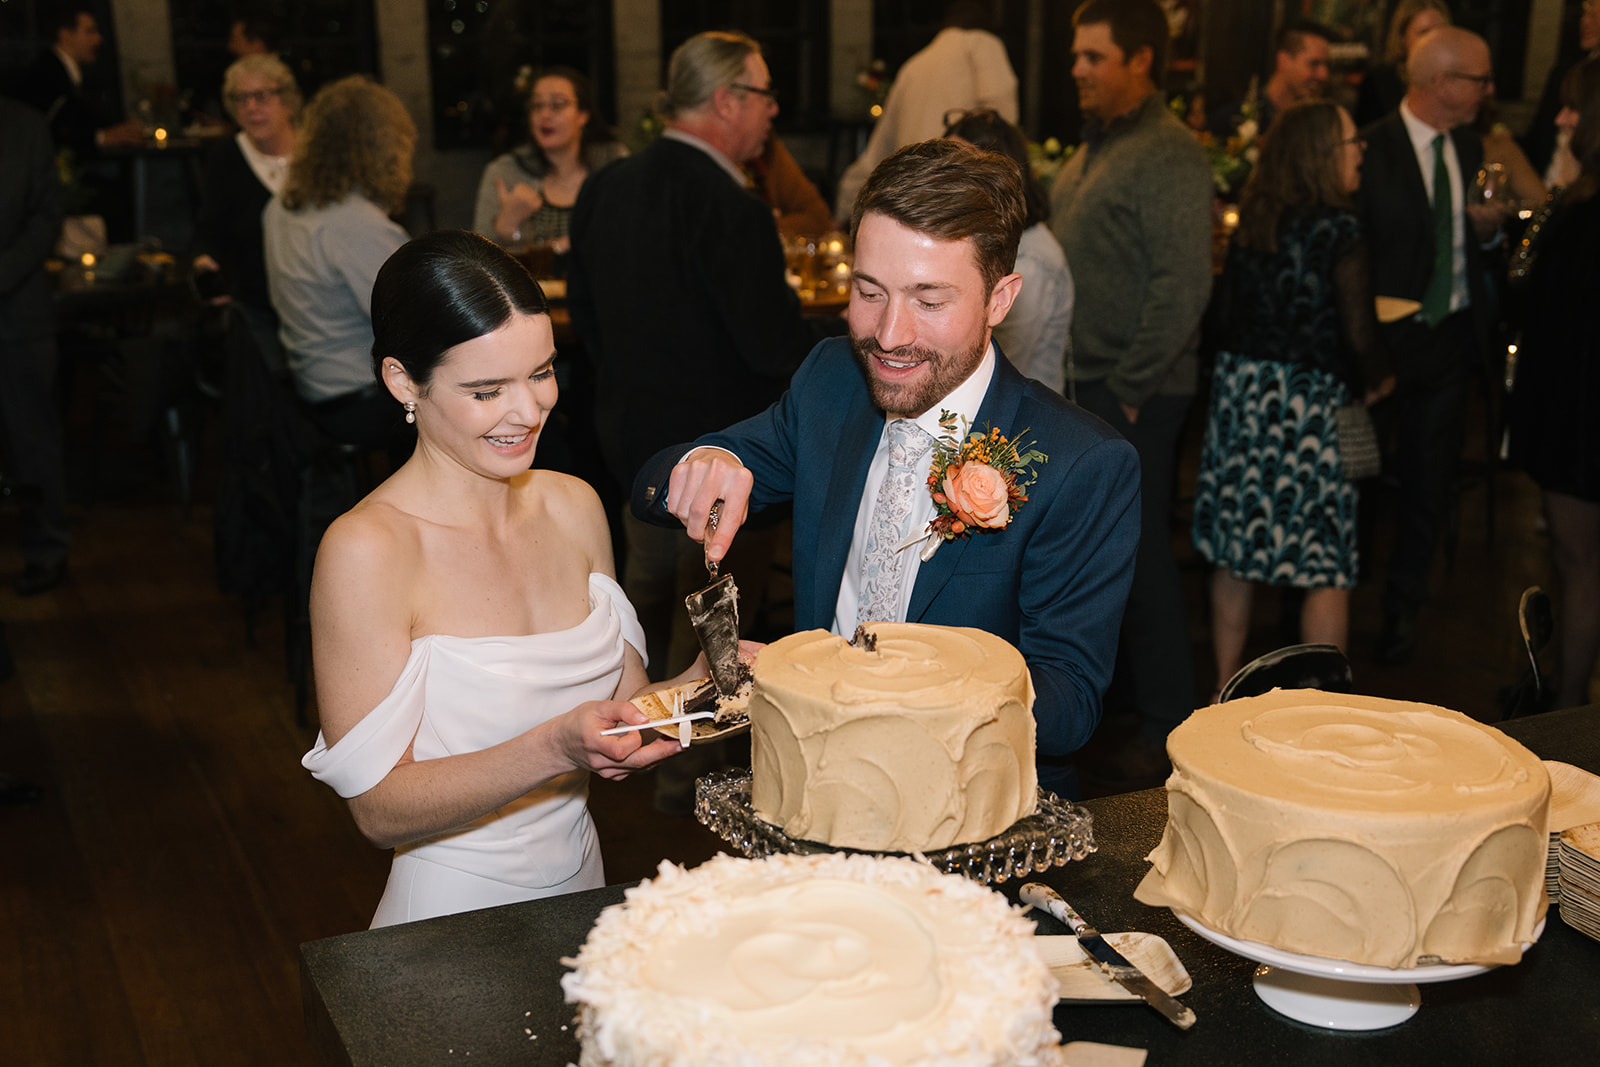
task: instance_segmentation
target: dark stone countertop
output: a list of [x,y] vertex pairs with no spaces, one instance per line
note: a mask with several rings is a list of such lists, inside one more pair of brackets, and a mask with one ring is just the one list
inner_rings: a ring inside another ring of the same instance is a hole
[[[1147,1048],[1151,1064],[1261,1064],[1574,1063],[1592,1057],[1600,1042],[1600,944],[1566,927],[1552,907],[1544,935],[1519,964],[1465,979],[1422,986],[1422,1008],[1409,1021],[1384,1031],[1342,1032],[1304,1025],[1270,1011],[1252,992],[1254,964],[1212,945],[1178,923],[1169,911],[1142,905],[1131,896],[1166,823],[1164,791],[1149,790],[1086,802],[1095,817],[1096,855],[1040,875],[1102,931],[1143,930],[1164,936],[1185,965],[1195,986],[1181,998],[1199,1017],[1194,1029],[1181,1033],[1141,1004],[1109,1005],[1063,1003],[1054,1019],[1065,1041],[1084,1040]],[[623,885],[326,939],[302,945],[301,975],[308,1031],[325,1062],[356,1065],[465,1064],[565,1064],[578,1059],[572,1009],[560,994],[561,957],[575,955],[600,909],[623,900]],[[1543,758],[1560,759],[1600,774],[1600,708],[1582,708],[1513,721],[1505,729]],[[1040,933],[1066,933],[1054,919],[1039,917]],[[1015,902],[1019,880],[998,887]]]

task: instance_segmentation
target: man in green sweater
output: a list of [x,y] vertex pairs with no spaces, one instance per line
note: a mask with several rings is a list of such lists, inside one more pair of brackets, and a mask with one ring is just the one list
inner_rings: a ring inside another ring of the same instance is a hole
[[1166,19],[1155,0],[1086,0],[1074,15],[1073,73],[1085,119],[1085,141],[1062,169],[1052,191],[1051,226],[1078,281],[1077,307],[1071,329],[1070,385],[1079,404],[1107,421],[1136,447],[1142,464],[1142,532],[1107,711],[1137,709],[1141,738],[1106,776],[1132,784],[1164,772],[1164,736],[1195,707],[1191,658],[1177,566],[1171,549],[1169,515],[1179,434],[1196,385],[1198,328],[1211,291],[1211,176],[1203,152],[1188,130],[1170,115],[1158,87],[1169,41]]

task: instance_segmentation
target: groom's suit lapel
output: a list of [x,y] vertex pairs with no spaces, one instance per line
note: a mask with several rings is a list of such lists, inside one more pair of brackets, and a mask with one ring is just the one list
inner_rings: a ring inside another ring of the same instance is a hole
[[[998,426],[1008,438],[1024,428],[1012,426],[1021,398],[1025,379],[1012,367],[996,345],[997,358],[994,376],[979,408],[970,430],[979,432],[986,426]],[[931,603],[953,576],[972,537],[984,535],[974,533],[965,538],[945,542],[931,559],[923,563],[918,570],[907,613],[907,622],[921,622]],[[961,429],[958,421],[957,434]]]

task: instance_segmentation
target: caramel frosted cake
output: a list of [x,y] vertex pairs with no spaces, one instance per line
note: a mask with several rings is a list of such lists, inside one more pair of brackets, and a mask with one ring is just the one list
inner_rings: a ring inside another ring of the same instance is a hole
[[828,854],[747,860],[722,855],[691,871],[663,862],[657,877],[627,891],[625,903],[604,910],[562,982],[568,1001],[579,1005],[580,1067],[782,1067],[1058,1065],[1059,1037],[1051,1022],[1056,982],[1032,945],[1033,927],[997,893],[907,859]]
[[1036,809],[1037,792],[1032,682],[1022,655],[1006,641],[978,629],[883,622],[863,629],[852,642],[818,629],[793,635],[765,647],[756,659],[754,692],[748,711],[752,726],[752,805],[756,815],[795,838],[862,850],[906,852],[943,848],[993,837]]
[[1544,766],[1530,752],[1498,731],[1456,712],[1424,704],[1294,689],[1229,702],[1197,711],[1169,735],[1169,822],[1135,896],[1144,903],[1176,909],[1214,931],[1298,953],[1394,968],[1440,963],[1514,963],[1547,908],[1543,884],[1550,782]]

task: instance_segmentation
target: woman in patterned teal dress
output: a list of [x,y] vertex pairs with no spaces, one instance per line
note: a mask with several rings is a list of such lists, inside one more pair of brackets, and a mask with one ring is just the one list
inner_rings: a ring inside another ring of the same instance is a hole
[[1239,227],[1233,238],[1212,311],[1218,349],[1195,504],[1193,536],[1199,554],[1214,566],[1211,582],[1213,643],[1219,687],[1241,666],[1255,583],[1302,588],[1302,639],[1346,646],[1349,591],[1356,581],[1356,486],[1343,477],[1335,428],[1335,411],[1355,398],[1370,402],[1394,387],[1378,338],[1365,244],[1349,197],[1358,188],[1363,146],[1345,109],[1315,101],[1286,109],[1269,130],[1242,198]]

